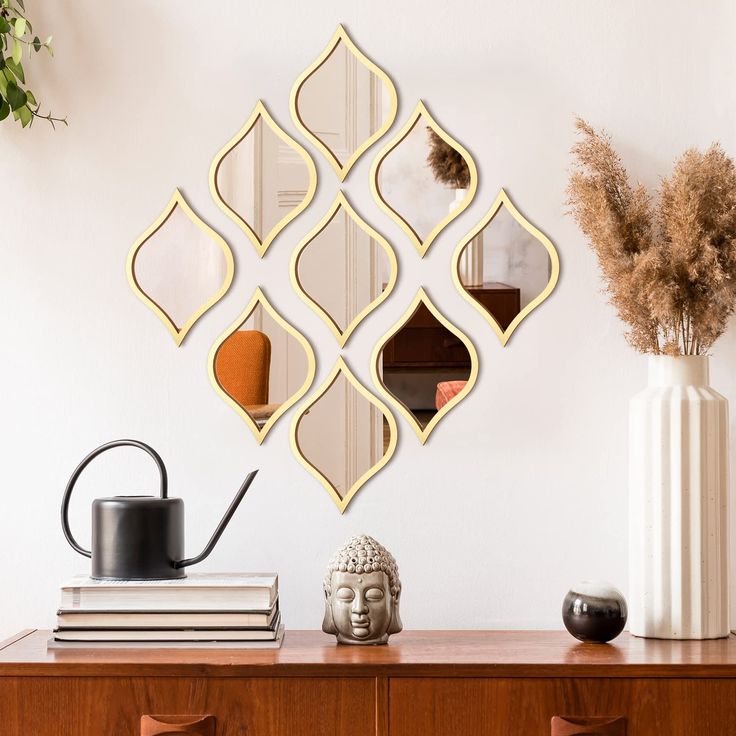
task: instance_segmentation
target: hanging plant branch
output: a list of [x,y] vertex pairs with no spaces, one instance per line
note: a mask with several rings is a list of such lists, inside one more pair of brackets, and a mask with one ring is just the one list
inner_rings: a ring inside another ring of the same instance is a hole
[[43,48],[53,57],[52,36],[47,37],[44,42],[34,33],[32,24],[25,15],[24,0],[0,0],[0,121],[4,120],[12,114],[14,120],[19,122],[23,128],[30,126],[35,118],[46,120],[55,128],[56,123],[67,125],[66,118],[55,117],[50,113],[42,114],[40,104],[31,90],[27,87],[23,62],[24,58],[29,58],[34,53],[39,54]]

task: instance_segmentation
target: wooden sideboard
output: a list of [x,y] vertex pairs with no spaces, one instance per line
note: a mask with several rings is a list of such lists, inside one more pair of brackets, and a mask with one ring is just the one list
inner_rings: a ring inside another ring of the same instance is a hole
[[183,733],[198,736],[530,736],[726,736],[736,733],[736,640],[676,641],[642,640],[624,634],[611,645],[579,644],[564,632],[403,632],[381,647],[336,646],[329,637],[317,631],[287,631],[281,650],[137,650],[111,649],[46,651],[49,631],[30,630],[0,644],[0,735],[5,736],[157,736]]

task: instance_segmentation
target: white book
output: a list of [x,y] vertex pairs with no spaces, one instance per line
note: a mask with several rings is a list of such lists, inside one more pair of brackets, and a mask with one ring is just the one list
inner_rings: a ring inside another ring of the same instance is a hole
[[271,573],[256,574],[246,573],[216,574],[196,573],[180,579],[158,580],[98,580],[83,576],[75,577],[61,585],[61,610],[106,611],[261,611],[271,609],[276,600],[278,592],[278,575]]
[[123,611],[109,611],[59,610],[57,616],[57,628],[82,629],[88,628],[119,629],[213,628],[233,629],[240,628],[273,628],[273,624],[278,612],[278,601],[271,610],[259,612],[237,611],[168,612],[154,611],[127,612]]
[[229,641],[264,641],[277,639],[278,621],[276,626],[273,630],[231,629],[208,630],[202,629],[146,630],[92,629],[76,630],[58,629],[54,630],[54,639],[58,641],[131,642],[157,642],[180,641],[206,642]]
[[285,633],[283,623],[276,632],[276,638],[272,640],[250,641],[169,641],[165,642],[155,641],[121,642],[92,642],[70,641],[58,641],[52,638],[48,641],[47,648],[52,650],[57,649],[75,649],[79,650],[96,649],[201,649],[276,649],[281,647]]

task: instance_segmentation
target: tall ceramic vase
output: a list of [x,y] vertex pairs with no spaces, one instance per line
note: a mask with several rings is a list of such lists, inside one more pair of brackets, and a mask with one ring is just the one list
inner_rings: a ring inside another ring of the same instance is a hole
[[649,386],[633,398],[630,405],[630,603],[629,630],[637,636],[670,639],[708,639],[729,636],[728,551],[728,401],[709,386],[709,358],[702,356],[651,356],[649,360]]

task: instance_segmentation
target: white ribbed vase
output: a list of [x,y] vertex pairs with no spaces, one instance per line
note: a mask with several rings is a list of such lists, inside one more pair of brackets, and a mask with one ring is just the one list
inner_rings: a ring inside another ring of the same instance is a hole
[[728,401],[709,386],[709,364],[706,356],[650,356],[648,387],[633,398],[630,404],[630,553],[629,631],[638,636],[671,639],[706,639],[724,637],[729,635],[728,527]]

